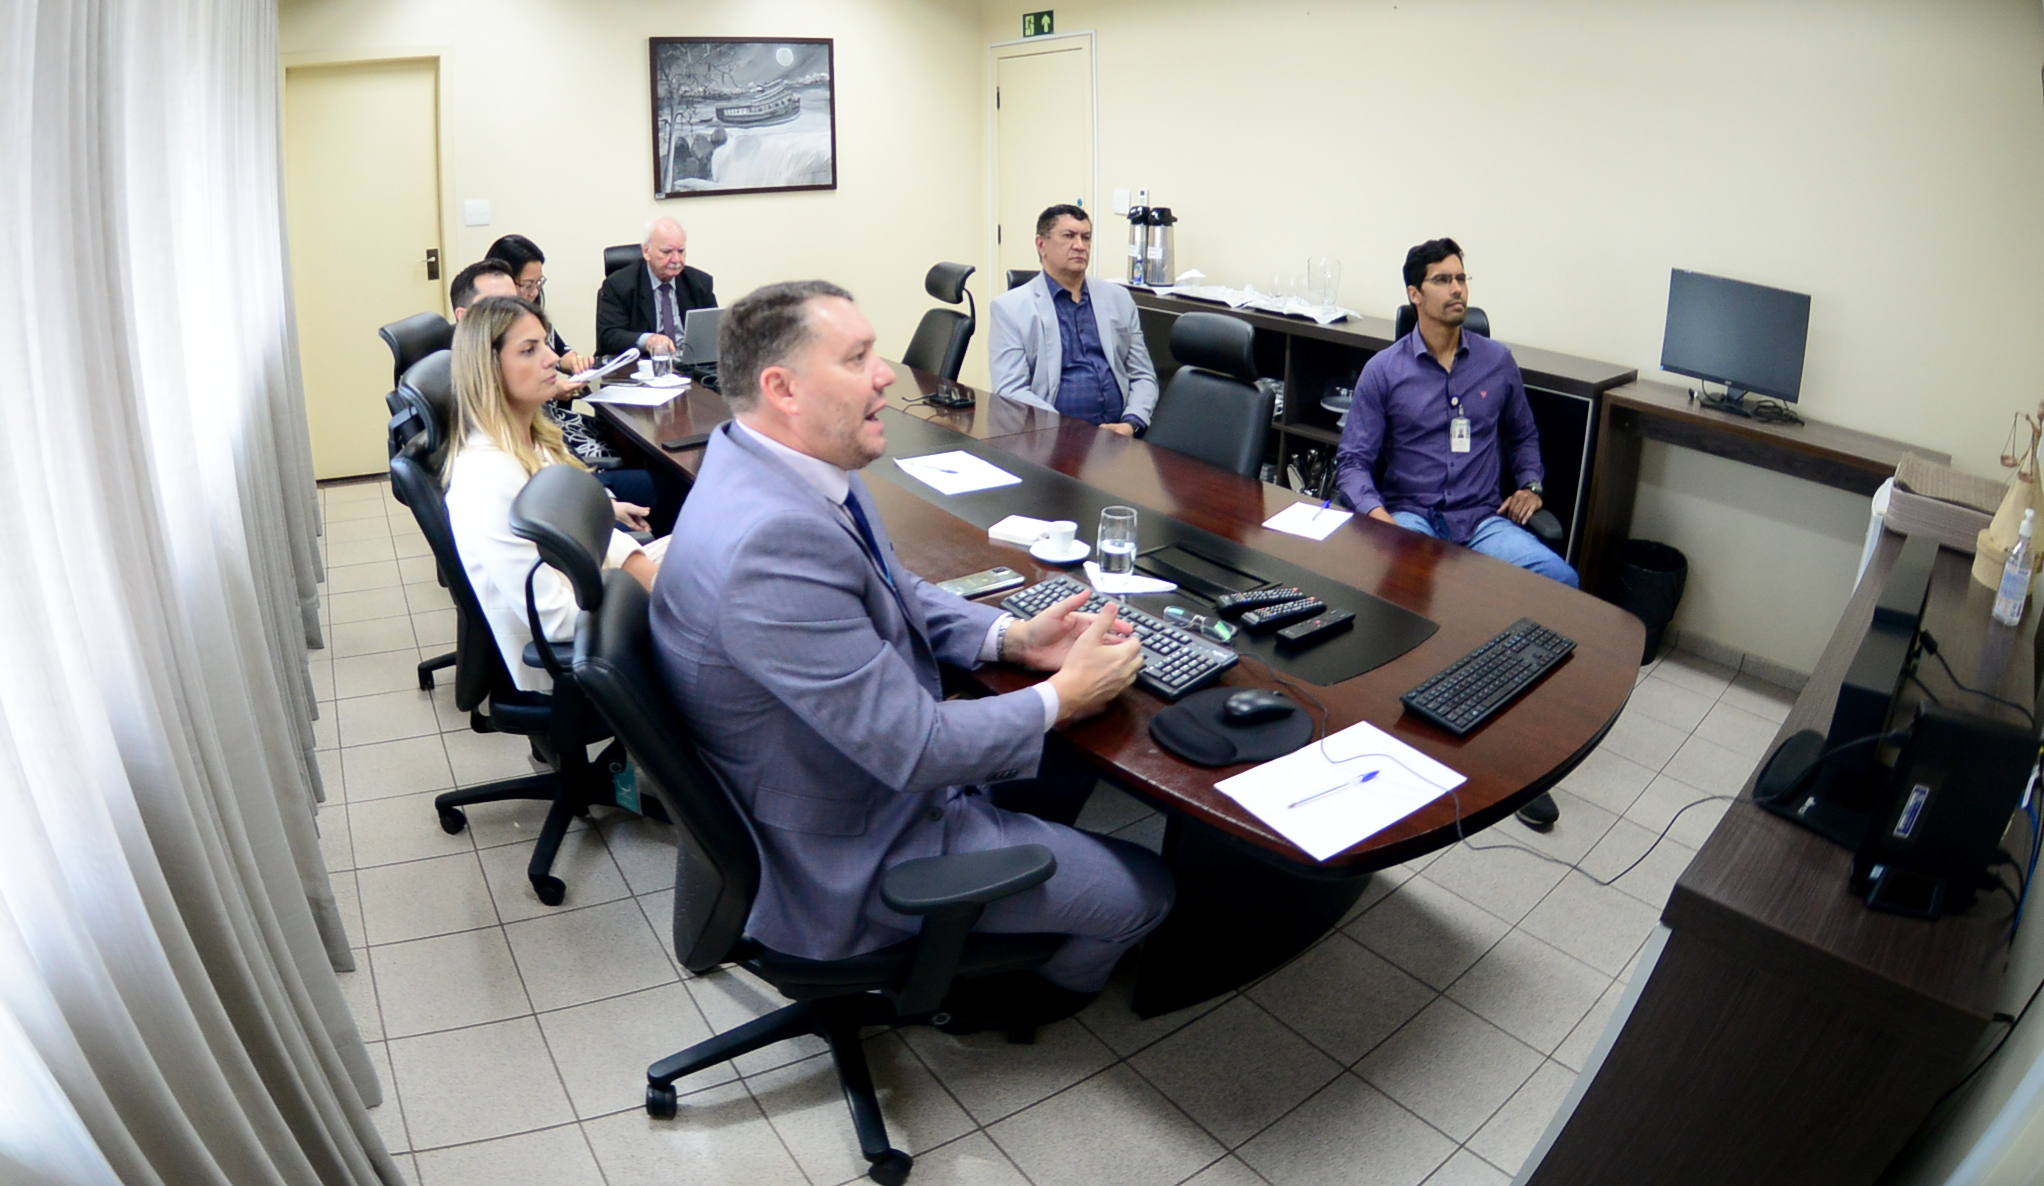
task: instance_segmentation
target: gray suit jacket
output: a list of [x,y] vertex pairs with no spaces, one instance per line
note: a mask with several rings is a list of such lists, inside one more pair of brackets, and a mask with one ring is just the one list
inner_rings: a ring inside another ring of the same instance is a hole
[[674,527],[675,545],[653,589],[651,620],[662,674],[712,767],[736,796],[759,844],[763,875],[747,931],[773,950],[805,958],[835,959],[885,946],[919,930],[919,922],[885,909],[877,894],[880,873],[901,860],[940,854],[958,786],[1034,775],[1044,744],[1044,701],[1032,690],[973,700],[944,700],[938,663],[973,667],[997,612],[938,589],[900,566],[860,476],[851,476],[851,497],[860,499],[899,589],[890,588],[849,523],[820,492],[729,423],[712,433],[703,466]]
[[[991,304],[991,376],[995,391],[1011,398],[1053,409],[1063,367],[1061,334],[1052,296],[1053,280],[1041,272],[1030,281],[997,297]],[[1140,327],[1137,307],[1127,290],[1118,284],[1087,278],[1085,295],[1095,314],[1101,345],[1124,398],[1124,414],[1149,425],[1159,394],[1155,370]]]

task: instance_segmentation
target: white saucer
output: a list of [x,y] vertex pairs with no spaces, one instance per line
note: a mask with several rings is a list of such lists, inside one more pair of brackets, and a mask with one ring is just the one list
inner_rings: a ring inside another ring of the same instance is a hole
[[1073,539],[1063,551],[1056,551],[1051,541],[1046,538],[1031,546],[1029,550],[1032,556],[1048,564],[1069,565],[1083,560],[1091,553],[1090,545],[1081,540]]
[[685,376],[673,374],[661,377],[640,376],[635,374],[633,381],[643,386],[658,388],[667,388],[681,386],[688,381]]

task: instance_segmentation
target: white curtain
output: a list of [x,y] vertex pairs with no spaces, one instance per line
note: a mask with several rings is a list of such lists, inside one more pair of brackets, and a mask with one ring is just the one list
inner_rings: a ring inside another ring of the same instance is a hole
[[333,973],[350,959],[318,849],[307,644],[315,626],[317,507],[294,349],[282,209],[275,0],[0,0],[0,359],[10,366],[0,438],[0,1182],[352,1186],[401,1181],[364,1110],[381,1092]]

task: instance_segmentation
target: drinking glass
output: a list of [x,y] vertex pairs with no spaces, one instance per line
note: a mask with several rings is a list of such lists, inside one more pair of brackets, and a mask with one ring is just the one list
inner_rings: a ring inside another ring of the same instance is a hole
[[662,352],[656,351],[651,355],[652,367],[652,376],[657,379],[669,377],[673,374],[674,355],[670,352]]
[[1126,506],[1107,506],[1101,513],[1097,537],[1100,571],[1112,575],[1123,575],[1133,572],[1133,562],[1137,548],[1137,510]]
[[1308,260],[1306,281],[1309,301],[1323,308],[1331,308],[1337,305],[1341,274],[1340,260],[1326,256],[1315,256]]

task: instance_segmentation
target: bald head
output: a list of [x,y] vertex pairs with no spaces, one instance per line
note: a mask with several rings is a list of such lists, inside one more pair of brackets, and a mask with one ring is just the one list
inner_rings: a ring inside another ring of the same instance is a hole
[[687,233],[673,218],[661,217],[649,222],[642,248],[642,254],[655,277],[660,281],[672,280],[682,272],[686,261]]

